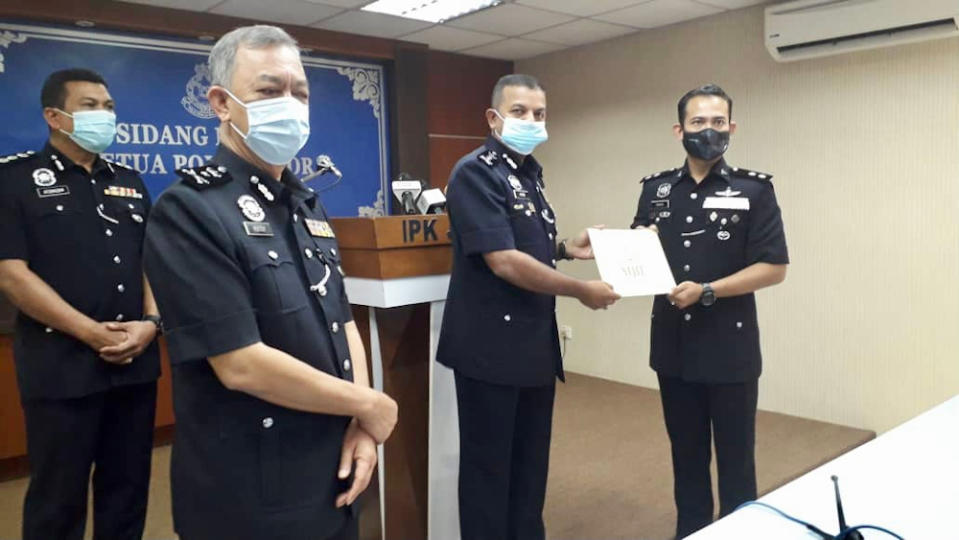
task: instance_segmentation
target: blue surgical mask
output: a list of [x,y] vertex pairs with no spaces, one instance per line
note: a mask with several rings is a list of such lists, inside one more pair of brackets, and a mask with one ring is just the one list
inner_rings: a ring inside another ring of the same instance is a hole
[[244,103],[226,89],[224,89],[228,95],[247,110],[248,132],[244,135],[231,121],[231,126],[245,141],[247,146],[266,163],[279,166],[288,164],[305,145],[310,135],[309,114],[308,106],[294,98],[287,96]]
[[503,121],[502,133],[500,135],[502,142],[521,155],[530,155],[538,145],[544,142],[549,138],[545,126],[545,122],[540,122],[524,120],[511,117],[503,117],[499,112],[494,109],[494,111]]
[[82,148],[94,154],[98,154],[110,146],[114,140],[116,133],[116,116],[114,112],[107,110],[91,110],[77,111],[71,114],[60,109],[56,109],[60,112],[73,119],[73,132],[69,133],[61,129],[61,131]]

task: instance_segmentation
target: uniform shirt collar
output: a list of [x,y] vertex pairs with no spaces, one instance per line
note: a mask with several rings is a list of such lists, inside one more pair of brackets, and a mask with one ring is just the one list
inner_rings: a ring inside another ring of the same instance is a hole
[[[77,164],[64,154],[55,148],[48,139],[41,153],[45,161],[52,170],[65,173],[69,171],[73,168],[78,168],[86,174],[86,169]],[[98,154],[95,159],[91,168],[90,175],[95,178],[104,175],[110,179],[116,178],[116,168],[111,165],[107,162]],[[63,171],[60,171],[58,163],[63,166]]]
[[[700,184],[704,183],[711,178],[715,178],[727,183],[728,183],[731,173],[731,167],[726,163],[724,158],[720,158],[718,162],[714,164],[710,171]],[[673,183],[683,178],[687,178],[692,179],[689,169],[688,159],[683,165]]]
[[[532,154],[523,156],[510,148],[491,133],[487,137],[485,145],[488,149],[494,151],[499,158],[504,160],[509,168],[513,170],[523,170],[531,172],[534,178],[539,177],[542,171],[542,167]],[[516,165],[515,169],[512,164]],[[510,158],[507,161],[506,157]]]
[[[226,167],[235,181],[244,182],[250,184],[250,189],[260,198],[271,204],[275,204],[288,196],[292,199],[294,206],[302,202],[308,202],[312,208],[315,204],[316,194],[308,188],[292,173],[288,167],[284,168],[279,180],[275,179],[272,174],[246,161],[224,145],[220,144],[212,160],[213,163]],[[270,193],[274,199],[272,200],[265,194]]]

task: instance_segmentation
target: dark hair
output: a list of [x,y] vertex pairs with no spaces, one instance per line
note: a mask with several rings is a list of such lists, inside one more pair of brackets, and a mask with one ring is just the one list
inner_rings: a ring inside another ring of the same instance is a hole
[[689,91],[679,100],[678,107],[678,116],[680,125],[684,124],[686,116],[686,108],[689,101],[695,97],[706,96],[714,96],[722,98],[727,102],[729,119],[732,119],[732,113],[733,101],[725,92],[722,88],[714,84],[708,84]]
[[491,106],[496,110],[502,100],[504,87],[512,86],[519,86],[531,89],[537,89],[544,90],[537,79],[531,75],[523,74],[511,74],[500,77],[493,89],[491,100]]
[[106,81],[97,73],[88,69],[78,68],[73,68],[54,72],[48,76],[43,85],[41,92],[41,104],[44,108],[48,107],[63,108],[65,104],[66,94],[66,83],[76,81],[91,82],[101,84],[107,86]]

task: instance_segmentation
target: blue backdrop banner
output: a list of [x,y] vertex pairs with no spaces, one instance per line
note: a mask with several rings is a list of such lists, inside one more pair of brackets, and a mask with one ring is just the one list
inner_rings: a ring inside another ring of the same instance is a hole
[[[47,137],[39,96],[44,79],[55,70],[76,67],[91,69],[104,76],[117,106],[117,139],[104,153],[105,158],[133,167],[141,173],[154,199],[176,178],[175,169],[203,164],[213,153],[217,143],[217,121],[204,96],[210,83],[206,59],[212,44],[195,41],[0,21],[0,95],[5,106],[0,138],[0,155],[40,149]],[[310,85],[311,137],[289,168],[301,178],[316,170],[319,157],[327,154],[343,174],[343,182],[321,194],[325,206],[332,216],[381,215],[388,212],[389,152],[386,91],[383,65],[303,55],[303,61]],[[311,181],[310,186],[320,190],[335,178],[327,175]]]

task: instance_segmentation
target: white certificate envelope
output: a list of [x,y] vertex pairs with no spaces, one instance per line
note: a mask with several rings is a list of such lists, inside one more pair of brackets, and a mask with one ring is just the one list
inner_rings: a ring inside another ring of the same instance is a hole
[[617,293],[624,297],[631,296],[645,296],[668,293],[675,287],[676,283],[669,266],[657,233],[652,230],[644,228],[632,229],[599,229],[589,228],[588,233],[601,279],[610,284]]

